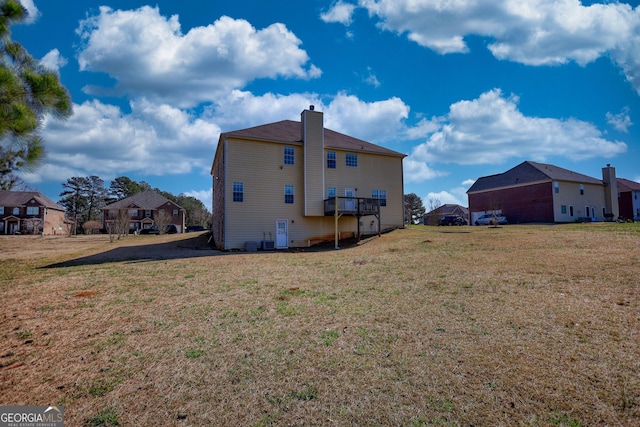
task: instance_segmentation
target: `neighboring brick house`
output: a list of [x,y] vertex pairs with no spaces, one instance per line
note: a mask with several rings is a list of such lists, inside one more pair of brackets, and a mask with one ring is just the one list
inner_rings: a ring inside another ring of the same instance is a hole
[[503,173],[479,178],[467,192],[469,200],[469,209],[472,225],[481,214],[498,212],[506,216],[510,223],[542,222],[546,223],[563,222],[616,220],[619,214],[615,169],[609,165],[602,170],[603,179],[594,178],[552,165],[526,161]]
[[403,227],[403,154],[324,128],[323,113],[310,108],[301,112],[301,122],[286,120],[221,134],[211,169],[213,180],[213,243],[221,250],[245,249],[257,243],[267,248],[305,247],[326,241],[353,236],[376,234],[384,230]]
[[127,213],[129,224],[129,230],[133,232],[139,230],[157,225],[175,225],[179,233],[185,232],[185,209],[165,197],[154,191],[144,191],[106,206],[102,208],[103,214],[103,228],[108,229],[110,223],[114,222],[120,213]]
[[0,191],[0,234],[34,234],[41,233],[45,235],[61,235],[68,234],[68,228],[69,224],[65,217],[65,209],[45,196],[38,192],[20,191]]
[[640,183],[629,180],[628,179],[618,178],[617,180],[618,192],[619,214],[621,218],[628,220],[634,219],[636,221],[640,221]]

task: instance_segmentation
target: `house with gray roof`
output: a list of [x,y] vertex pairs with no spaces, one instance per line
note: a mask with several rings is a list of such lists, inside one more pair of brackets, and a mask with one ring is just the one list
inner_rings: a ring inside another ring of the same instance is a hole
[[59,205],[39,192],[29,191],[0,191],[0,234],[28,234],[67,235],[69,223],[65,216],[65,208]]
[[185,232],[185,209],[155,191],[144,191],[108,205],[102,208],[103,214],[103,228],[110,229],[115,222],[124,215],[128,224],[128,228],[130,232],[134,232],[156,226],[164,226],[174,225],[178,233]]
[[506,216],[510,223],[526,223],[531,222],[554,223],[582,221],[595,221],[616,220],[619,214],[617,181],[614,168],[609,165],[602,169],[602,179],[595,178],[553,165],[526,161],[503,173],[479,178],[468,190],[469,208],[472,225],[483,214],[500,214]]
[[403,162],[404,154],[325,128],[322,112],[316,111],[312,106],[302,112],[300,121],[285,120],[240,130],[221,133],[211,168],[213,195],[213,243],[221,250],[247,249],[257,247],[280,249],[309,246],[325,241],[337,241],[345,238],[376,234],[389,229],[403,227]]

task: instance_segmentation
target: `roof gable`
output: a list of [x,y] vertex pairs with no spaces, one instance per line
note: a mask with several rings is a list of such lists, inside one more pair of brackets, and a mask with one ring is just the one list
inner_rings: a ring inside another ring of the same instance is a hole
[[526,161],[503,173],[479,178],[469,189],[466,193],[470,193],[518,185],[522,185],[542,182],[559,181],[566,181],[589,184],[604,185],[602,181],[585,175],[552,165],[528,161]]
[[[221,134],[221,138],[226,137],[242,138],[284,143],[292,143],[303,144],[302,138],[301,123],[296,121],[287,120],[277,122],[258,126],[229,132]],[[332,149],[359,152],[358,151],[391,156],[404,157],[407,155],[337,132],[324,127],[324,143],[326,149]]]
[[169,203],[176,206],[177,208],[182,209],[181,207],[165,197],[154,191],[145,191],[105,206],[103,209],[124,209],[133,208],[153,210],[164,204]]
[[20,191],[0,191],[0,206],[9,206],[14,207],[27,205],[33,198],[42,206],[52,209],[63,211],[65,211],[65,208],[59,205],[39,192],[27,191],[24,192]]

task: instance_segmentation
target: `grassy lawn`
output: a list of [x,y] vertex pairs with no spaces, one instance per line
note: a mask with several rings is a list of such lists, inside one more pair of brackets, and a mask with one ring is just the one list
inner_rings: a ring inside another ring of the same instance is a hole
[[241,253],[222,253],[201,248],[191,235],[131,236],[110,244],[107,236],[60,237],[0,236],[0,405],[64,405],[66,426],[148,426],[391,425],[395,426],[520,425],[547,426],[640,425],[640,224],[577,224],[548,226],[462,227],[410,227],[341,250]]

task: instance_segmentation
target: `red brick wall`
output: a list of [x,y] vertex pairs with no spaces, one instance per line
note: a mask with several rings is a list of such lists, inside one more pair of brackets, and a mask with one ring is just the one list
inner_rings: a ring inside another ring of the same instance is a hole
[[619,206],[619,216],[628,219],[634,218],[632,192],[628,191],[629,192],[620,192],[618,200]]
[[479,212],[501,210],[502,214],[506,216],[509,223],[546,222],[554,222],[552,183],[548,182],[544,183],[485,192],[481,193],[469,194],[469,207],[470,215],[474,212]]

